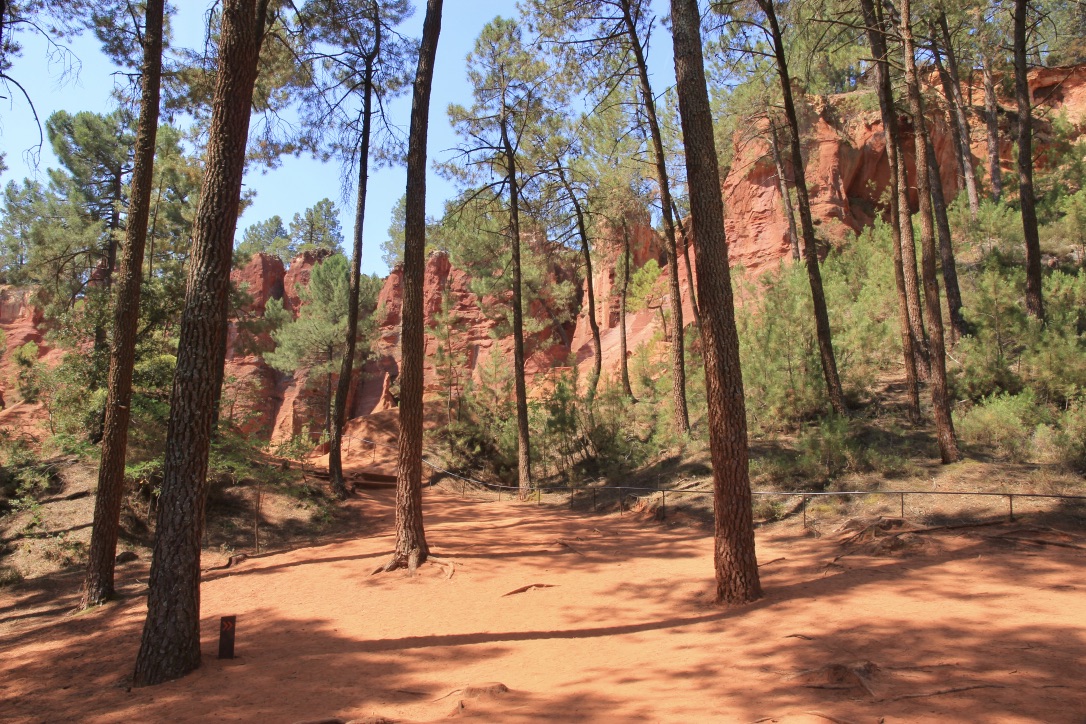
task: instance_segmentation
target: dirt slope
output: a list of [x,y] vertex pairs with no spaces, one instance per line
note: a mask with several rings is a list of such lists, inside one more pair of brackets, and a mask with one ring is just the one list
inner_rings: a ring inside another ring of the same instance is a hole
[[[523,504],[462,502],[436,491],[427,493],[429,537],[440,554],[457,562],[451,580],[442,568],[426,565],[417,577],[368,575],[390,550],[391,494],[383,491],[352,501],[378,535],[246,561],[235,568],[207,573],[203,590],[205,666],[183,680],[146,690],[126,690],[142,622],[144,569],[135,564],[122,568],[125,601],[81,616],[68,616],[74,579],[43,579],[0,593],[0,717],[8,721],[296,721],[329,717],[432,721],[452,714],[492,721],[898,721],[1081,721],[1086,708],[1086,603],[1082,589],[1083,550],[1071,547],[1011,542],[1000,525],[919,535],[927,543],[881,558],[841,546],[839,535],[808,539],[796,522],[759,533],[766,598],[750,606],[726,611],[711,605],[711,544],[700,528],[663,528],[635,516],[590,516]],[[238,659],[215,659],[218,615],[238,615]],[[1081,537],[1048,534],[1050,539],[1081,546]]]

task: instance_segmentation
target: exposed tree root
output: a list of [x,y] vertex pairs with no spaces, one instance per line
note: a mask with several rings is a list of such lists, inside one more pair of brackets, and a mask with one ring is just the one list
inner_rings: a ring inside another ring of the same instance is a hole
[[985,688],[1006,688],[1001,685],[993,684],[978,684],[944,689],[931,692],[900,695],[900,696],[882,700],[891,702],[909,699],[923,698],[949,694]]
[[526,592],[535,588],[544,588],[557,587],[553,584],[548,584],[537,583],[531,584],[512,590],[501,597],[506,597]]
[[451,560],[441,558],[431,555],[421,556],[421,552],[416,549],[405,555],[396,552],[384,563],[372,571],[371,575],[396,571],[397,570],[406,569],[410,575],[414,575],[420,566],[425,563],[431,563],[444,569],[446,580],[451,579],[455,572],[456,563]]

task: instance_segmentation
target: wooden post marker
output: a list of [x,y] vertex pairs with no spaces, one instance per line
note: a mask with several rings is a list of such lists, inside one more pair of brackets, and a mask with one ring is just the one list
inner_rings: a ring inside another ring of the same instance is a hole
[[236,627],[236,615],[221,617],[220,624],[219,649],[218,656],[219,659],[234,659],[234,650]]

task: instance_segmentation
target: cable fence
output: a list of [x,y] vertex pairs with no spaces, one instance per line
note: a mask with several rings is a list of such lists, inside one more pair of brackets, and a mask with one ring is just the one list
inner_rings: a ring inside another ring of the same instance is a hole
[[[1086,496],[1053,493],[986,491],[906,490],[792,491],[752,491],[755,500],[800,499],[796,510],[790,511],[787,515],[799,514],[807,528],[811,514],[823,511],[822,501],[845,501],[854,497],[880,497],[888,500],[903,519],[907,512],[925,514],[924,505],[915,499],[937,496],[985,501],[989,512],[1005,511],[1009,520],[1015,520],[1017,514],[1043,510],[1038,501],[1063,501],[1082,508],[1086,514]],[[616,511],[620,514],[639,508],[652,507],[660,519],[667,520],[669,501],[673,509],[682,507],[684,498],[712,498],[713,490],[634,486],[601,485],[597,480],[595,484],[534,486],[524,492],[523,500],[541,505],[560,506],[573,510],[600,512]],[[464,499],[516,500],[521,496],[520,487],[476,480],[445,469],[431,462],[424,455],[422,462],[433,471],[429,481],[430,488],[444,477],[453,479],[450,492]],[[378,447],[399,451],[397,446],[347,435],[343,437],[373,446],[373,461]]]

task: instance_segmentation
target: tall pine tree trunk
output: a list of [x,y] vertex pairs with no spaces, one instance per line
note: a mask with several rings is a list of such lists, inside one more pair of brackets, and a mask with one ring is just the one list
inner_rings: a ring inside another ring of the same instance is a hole
[[368,160],[372,122],[372,105],[374,64],[380,51],[381,37],[381,22],[379,14],[374,16],[374,45],[371,53],[367,55],[363,83],[363,106],[358,168],[358,188],[355,212],[353,247],[351,264],[346,344],[342,359],[333,407],[329,445],[329,471],[331,488],[334,495],[342,501],[348,493],[342,467],[342,443],[347,414],[347,408],[357,344],[364,223],[368,183]]
[[267,16],[268,0],[225,0],[222,9],[218,67],[201,197],[194,226],[190,264],[171,399],[163,478],[157,517],[156,537],[149,581],[148,610],[134,675],[134,686],[153,685],[185,675],[200,665],[200,557],[205,505],[209,449],[222,366],[221,346],[226,324],[233,242],[237,222],[254,85]]
[[144,57],[141,72],[141,105],[134,160],[125,244],[122,249],[113,314],[114,331],[110,355],[107,396],[93,526],[81,604],[81,609],[103,603],[114,595],[114,569],[123,490],[136,336],[138,327],[142,264],[147,232],[159,113],[162,57],[164,0],[149,0],[145,8]]
[[591,251],[583,210],[572,186],[567,179],[564,168],[559,167],[560,180],[574,207],[578,232],[581,242],[581,250],[585,263],[585,270],[589,326],[591,331],[593,348],[593,370],[589,382],[587,399],[591,402],[595,397],[602,370],[602,349],[599,324],[597,319]]
[[[977,187],[976,174],[971,151],[971,134],[965,110],[966,104],[961,92],[959,69],[956,55],[945,12],[940,10],[938,21],[947,62],[945,72],[940,66],[940,74],[951,117],[951,128],[958,140],[956,149],[959,154],[958,158],[963,176],[971,217],[976,222],[979,209],[979,195]],[[938,67],[940,63],[938,45],[933,27],[932,38],[933,54]]]
[[762,596],[756,557],[749,475],[745,402],[723,219],[723,202],[713,132],[713,125],[704,72],[698,3],[694,0],[672,0],[672,26],[677,88],[690,190],[692,234],[697,254],[699,297],[702,301],[706,388],[714,487],[714,561],[717,601],[729,604],[747,603]]
[[910,108],[914,121],[917,152],[916,163],[922,250],[922,270],[925,310],[930,337],[930,384],[936,429],[943,464],[958,461],[960,457],[952,421],[946,374],[944,337],[936,265],[936,246],[930,180],[926,147],[928,142],[923,102],[916,70],[915,53],[911,24],[911,0],[901,0],[901,31],[905,62],[905,77]]
[[1026,253],[1026,307],[1028,314],[1043,322],[1045,318],[1042,294],[1042,279],[1041,258],[1033,179],[1032,134],[1032,117],[1030,93],[1028,83],[1026,18],[1028,10],[1028,0],[1014,0],[1014,35],[1013,40],[1015,75],[1016,100],[1018,107],[1018,168],[1021,212]]
[[782,197],[782,201],[789,228],[789,241],[793,259],[798,262],[801,258],[801,253],[797,228],[792,204],[779,143],[778,130],[775,124],[770,119],[770,132],[771,150],[778,178],[778,184]]
[[814,310],[816,333],[828,398],[835,413],[842,415],[847,413],[832,342],[832,335],[821,277],[814,228],[805,176],[798,119],[793,99],[782,34],[776,17],[773,0],[758,0],[769,21],[786,117],[789,126],[793,173],[798,202],[806,263]]
[[636,401],[632,388],[629,372],[627,337],[627,326],[626,322],[627,310],[628,289],[630,276],[630,238],[628,225],[624,216],[622,220],[623,240],[623,270],[619,311],[620,355],[620,375],[624,393],[632,400]]
[[999,138],[998,100],[996,94],[992,68],[992,57],[982,57],[982,73],[985,101],[985,110],[987,145],[989,159],[990,193],[992,200],[999,203],[1002,193],[1002,174]]
[[672,199],[672,211],[678,234],[682,244],[682,251],[692,310],[699,333],[701,326],[701,318],[695,286],[695,280],[691,261],[690,250],[691,242],[684,223],[677,206]]
[[956,270],[956,265],[945,197],[942,184],[940,170],[930,135],[925,134],[926,152],[928,161],[932,203],[937,229],[942,273],[947,301],[949,318],[951,325],[950,341],[952,345],[966,333],[966,325],[962,312],[962,300]]
[[426,222],[425,215],[428,120],[434,65],[441,24],[442,0],[428,0],[414,85],[407,159],[407,177],[404,240],[400,396],[399,413],[400,431],[398,453],[395,513],[396,541],[393,556],[380,570],[389,571],[405,567],[412,571],[427,559],[430,553],[424,530],[422,502],[423,376],[425,318],[423,306]]
[[909,320],[908,304],[901,243],[902,238],[899,191],[902,181],[898,173],[900,152],[898,116],[895,109],[889,69],[889,60],[886,39],[886,29],[882,21],[880,8],[876,8],[874,0],[860,0],[865,26],[875,63],[876,85],[884,131],[890,176],[889,184],[890,196],[890,220],[893,263],[898,299],[899,323],[907,386],[909,418],[916,424],[920,421],[919,390],[915,344]]
[[518,444],[518,486],[521,499],[526,499],[532,485],[529,424],[525,375],[525,356],[523,314],[521,252],[521,240],[519,218],[519,189],[515,153],[508,132],[508,118],[501,118],[501,137],[504,149],[509,190],[511,244],[512,254],[512,289],[514,356],[514,382],[517,416]]
[[[923,320],[923,313],[920,301],[920,277],[917,267],[917,258],[909,192],[909,183],[904,148],[900,135],[897,144],[898,153],[897,157],[899,185],[899,223],[901,231],[901,250],[903,269],[906,285],[906,293],[909,321],[914,341],[914,348],[918,373],[921,380],[926,382],[930,377],[930,359],[928,335]],[[916,145],[914,136],[914,151]]]
[[682,435],[686,435],[690,428],[686,396],[683,311],[679,278],[675,224],[672,214],[672,203],[661,129],[656,112],[655,100],[649,79],[647,63],[634,16],[631,0],[620,0],[629,41],[636,62],[643,107],[649,127],[665,232],[665,251],[667,256],[669,291],[669,305],[674,333],[670,347],[673,383],[673,398],[676,430]]

